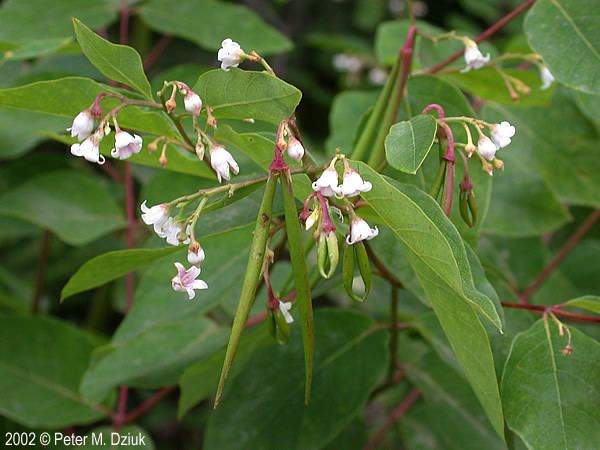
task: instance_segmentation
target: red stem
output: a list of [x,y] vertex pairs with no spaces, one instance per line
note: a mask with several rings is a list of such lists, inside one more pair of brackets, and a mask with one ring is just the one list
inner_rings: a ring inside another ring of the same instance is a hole
[[130,11],[126,0],[122,0],[120,10],[120,44],[124,45],[128,45],[129,25]]
[[420,396],[420,392],[417,388],[413,388],[398,406],[391,412],[382,428],[375,433],[364,446],[362,450],[374,450],[378,448],[387,433],[394,425],[412,406]]
[[173,37],[169,36],[162,36],[150,52],[146,57],[143,63],[143,68],[147,71],[155,64],[158,59],[166,49],[173,41]]
[[[535,2],[535,0],[527,0],[510,12],[504,16],[475,38],[475,42],[478,43],[487,39],[500,30],[515,18],[532,6]],[[446,59],[425,71],[424,73],[433,74],[438,72],[459,58],[464,55],[464,50],[459,50]]]
[[596,221],[600,218],[600,209],[599,209],[592,212],[582,223],[579,227],[567,241],[552,260],[546,265],[542,271],[533,281],[519,296],[521,303],[527,304],[534,293],[546,280],[549,276],[561,263],[592,227]]
[[502,306],[508,308],[522,309],[532,311],[545,312],[550,311],[557,315],[567,318],[575,320],[600,323],[600,317],[566,311],[562,311],[563,304],[557,305],[548,306],[538,305],[533,305],[518,303],[501,302]]
[[125,425],[134,421],[146,413],[150,410],[166,396],[174,390],[176,386],[167,386],[162,388],[155,393],[149,398],[137,407],[127,414],[123,419],[121,425]]

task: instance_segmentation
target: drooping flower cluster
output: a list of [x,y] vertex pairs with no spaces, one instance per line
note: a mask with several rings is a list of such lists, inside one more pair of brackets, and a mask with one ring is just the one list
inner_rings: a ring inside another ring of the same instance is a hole
[[[481,133],[478,141],[477,148],[479,155],[488,161],[493,163],[496,168],[502,168],[504,163],[496,158],[497,151],[509,145],[516,132],[516,128],[506,121],[502,121],[502,122],[491,125],[491,138]],[[484,169],[491,175],[493,174],[493,170],[492,166],[488,164],[484,164]]]

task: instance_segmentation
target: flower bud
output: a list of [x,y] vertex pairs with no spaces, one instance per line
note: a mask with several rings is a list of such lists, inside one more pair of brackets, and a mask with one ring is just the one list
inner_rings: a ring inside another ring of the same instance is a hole
[[198,242],[193,242],[189,245],[187,257],[188,261],[191,265],[197,266],[201,265],[205,258],[205,253],[203,249]]
[[287,152],[290,157],[297,162],[301,161],[303,157],[305,152],[304,148],[298,139],[292,137],[289,141],[287,145]]
[[170,97],[165,103],[165,107],[167,111],[167,113],[171,113],[176,107],[177,105],[176,101],[174,97]]
[[197,117],[199,115],[202,108],[202,101],[199,95],[191,90],[187,90],[184,96],[184,106],[186,111]]
[[495,158],[492,162],[494,167],[497,169],[502,170],[504,169],[504,162],[501,160],[497,158]]
[[204,159],[205,151],[205,146],[200,137],[199,136],[195,147],[196,156],[197,155],[200,161]]

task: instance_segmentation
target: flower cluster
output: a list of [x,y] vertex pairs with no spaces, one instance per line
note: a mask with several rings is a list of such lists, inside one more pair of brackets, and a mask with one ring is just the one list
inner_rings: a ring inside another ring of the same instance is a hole
[[185,234],[181,222],[175,221],[174,217],[170,217],[170,208],[168,204],[160,204],[147,208],[145,200],[141,205],[142,215],[141,217],[145,224],[153,226],[155,232],[160,238],[164,238],[168,244],[175,246],[182,244],[188,244],[190,241],[190,228],[187,224]]
[[[506,121],[502,121],[501,123],[492,124],[490,127],[491,132],[490,134],[491,138],[487,136],[480,131],[480,137],[478,141],[477,148],[479,155],[488,161],[492,162],[496,168],[502,168],[503,166],[502,162],[495,157],[497,151],[509,145],[516,132],[516,128]],[[493,173],[493,168],[488,164],[484,164],[484,168],[491,176]]]
[[[334,197],[341,199],[353,197],[357,196],[372,189],[372,184],[362,178],[358,172],[351,167],[346,158],[342,155],[336,155],[321,175],[312,185],[314,191],[323,197]],[[352,217],[350,228],[350,232],[345,241],[350,245],[364,240],[368,240],[372,239],[378,235],[378,227],[372,228],[361,218],[356,215],[352,206],[352,203],[348,201],[349,213]],[[327,219],[323,224],[328,226],[327,202],[321,201],[320,208],[316,207],[311,214],[307,214],[307,207],[306,203],[304,212],[307,230],[320,218],[326,217]],[[336,166],[337,162],[341,160],[345,166],[341,185],[339,183],[339,177]]]

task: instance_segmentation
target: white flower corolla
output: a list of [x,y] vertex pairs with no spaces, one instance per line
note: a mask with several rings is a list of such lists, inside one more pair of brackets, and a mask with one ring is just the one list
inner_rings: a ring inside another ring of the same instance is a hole
[[363,66],[363,62],[359,57],[342,53],[334,55],[333,62],[334,67],[340,72],[357,73],[361,70]]
[[183,228],[181,223],[176,223],[170,216],[162,226],[160,230],[155,230],[158,236],[165,239],[168,244],[175,246],[182,244],[189,244],[190,240],[190,226],[188,225],[185,232],[185,239],[180,242],[180,237],[183,233]]
[[141,137],[135,134],[133,135],[120,129],[115,135],[115,147],[111,151],[111,156],[114,158],[124,160],[130,158],[132,155],[141,152],[143,141]]
[[359,173],[351,168],[345,170],[343,177],[343,181],[338,190],[338,195],[341,197],[352,197],[358,195],[363,192],[367,192],[371,190],[372,186],[370,182],[363,180]]
[[481,136],[478,142],[478,151],[481,156],[490,161],[494,159],[496,151],[499,149],[492,140],[486,136]]
[[347,244],[352,245],[358,242],[365,240],[370,240],[378,235],[378,227],[372,228],[363,218],[357,217],[352,220],[350,232],[346,239]]
[[547,66],[543,65],[540,71],[540,75],[542,82],[541,90],[545,90],[547,89],[554,83],[555,79],[553,75],[550,71]]
[[325,169],[321,175],[312,185],[313,190],[320,192],[324,196],[329,197],[333,196],[337,193],[339,189],[338,182],[338,175],[337,171],[334,167],[330,166],[326,169]]
[[490,55],[489,53],[484,57],[477,45],[473,40],[469,40],[465,47],[464,58],[466,63],[466,67],[460,72],[467,72],[473,69],[478,69],[482,67],[487,64],[490,60]]
[[380,86],[384,85],[387,80],[388,76],[388,72],[383,69],[377,67],[372,69],[371,69],[368,74],[368,78],[371,84],[375,85],[376,86]]
[[502,121],[501,123],[492,125],[491,139],[494,143],[498,149],[503,148],[507,146],[511,143],[511,138],[515,135],[516,131],[515,127],[506,121]]
[[223,180],[229,181],[231,177],[230,170],[235,174],[239,174],[239,166],[231,154],[221,145],[216,145],[210,149],[210,159],[211,167],[215,170],[219,183]]
[[283,302],[279,300],[279,309],[284,317],[286,323],[290,324],[294,322],[294,320],[292,316],[289,312],[292,306],[292,302]]
[[84,140],[81,144],[77,143],[73,144],[70,149],[71,153],[75,156],[86,158],[85,159],[90,162],[97,163],[100,165],[104,164],[105,160],[104,156],[100,154],[99,149],[99,139],[94,134]]
[[289,140],[287,148],[287,152],[290,157],[296,161],[300,161],[303,157],[305,152],[304,148],[299,140],[293,137]]
[[186,111],[197,117],[200,113],[202,108],[202,101],[199,95],[191,90],[187,90],[186,94],[184,96],[184,106]]
[[221,68],[227,72],[231,67],[237,67],[241,61],[245,53],[238,43],[229,38],[228,38],[224,40],[223,39],[221,47],[218,52],[218,59],[221,63]]
[[177,262],[174,264],[178,272],[172,279],[171,282],[173,290],[180,292],[186,292],[190,300],[195,297],[195,290],[207,289],[208,285],[205,281],[196,279],[201,272],[200,268],[193,266],[186,270],[184,266],[181,263]]
[[74,119],[71,127],[66,130],[71,132],[71,137],[77,136],[77,140],[81,141],[88,137],[92,133],[94,126],[94,121],[93,117],[89,111],[86,110],[79,113]]
[[153,225],[155,232],[162,233],[162,229],[164,224],[169,218],[169,214],[170,210],[169,206],[165,203],[153,206],[149,208],[146,205],[147,201],[145,199],[141,205],[141,209],[142,213],[141,217],[143,221],[146,225]]
[[205,258],[205,253],[203,249],[200,245],[196,243],[196,245],[190,245],[188,250],[187,259],[190,264],[197,266],[201,265]]

